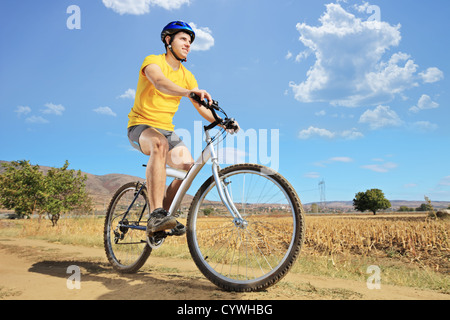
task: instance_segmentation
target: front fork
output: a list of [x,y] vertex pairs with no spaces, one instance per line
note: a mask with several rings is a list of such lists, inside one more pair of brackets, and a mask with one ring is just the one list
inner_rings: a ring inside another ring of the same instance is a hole
[[235,225],[237,227],[245,229],[247,227],[248,223],[241,215],[239,211],[236,207],[229,191],[229,186],[232,182],[220,177],[219,173],[220,167],[218,163],[218,159],[211,141],[208,142],[210,148],[212,164],[212,169],[213,175],[218,193],[221,200],[227,209],[233,217],[233,222]]

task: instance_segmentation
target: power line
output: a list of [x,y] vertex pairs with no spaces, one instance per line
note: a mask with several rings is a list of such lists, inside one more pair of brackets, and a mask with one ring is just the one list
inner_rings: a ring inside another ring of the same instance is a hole
[[325,181],[323,178],[322,181],[319,182],[318,187],[319,185],[320,201],[321,205],[324,210],[326,206],[326,194]]

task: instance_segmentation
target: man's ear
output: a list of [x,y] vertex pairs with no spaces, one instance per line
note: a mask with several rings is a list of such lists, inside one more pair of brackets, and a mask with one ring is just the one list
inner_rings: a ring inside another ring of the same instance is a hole
[[171,37],[171,36],[167,35],[165,38],[165,43],[167,47],[170,43]]

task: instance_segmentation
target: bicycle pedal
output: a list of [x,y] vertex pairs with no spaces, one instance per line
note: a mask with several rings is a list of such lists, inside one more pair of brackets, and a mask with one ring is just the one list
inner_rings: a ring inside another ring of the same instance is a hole
[[186,232],[186,227],[184,225],[180,224],[179,223],[176,227],[166,232],[168,235],[169,236],[183,236]]
[[155,232],[152,236],[152,238],[156,241],[158,241],[166,238],[168,235],[166,231],[157,231],[159,232]]
[[150,237],[147,236],[147,242],[152,249],[159,249],[164,242],[164,241],[167,236],[166,232],[164,231],[160,231],[155,233]]

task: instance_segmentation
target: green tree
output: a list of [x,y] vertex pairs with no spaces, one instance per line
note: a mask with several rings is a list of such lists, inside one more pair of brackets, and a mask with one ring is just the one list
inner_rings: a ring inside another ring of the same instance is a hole
[[44,180],[44,176],[37,165],[33,166],[27,161],[22,160],[18,161],[13,161],[10,163],[3,163],[0,165],[4,168],[4,172],[0,176],[0,204],[7,209],[13,209],[19,218],[29,217],[35,210],[39,210],[44,198],[43,190]]
[[367,210],[371,211],[375,216],[377,211],[387,209],[391,207],[391,203],[385,197],[383,192],[379,189],[371,189],[364,192],[358,192],[353,200],[353,205],[356,210],[363,212]]
[[204,208],[202,211],[205,216],[209,216],[214,210],[213,208]]
[[41,214],[47,212],[54,226],[62,214],[81,207],[90,212],[92,203],[86,191],[85,187],[86,175],[82,176],[81,171],[68,170],[69,163],[66,161],[62,168],[51,168],[45,176],[39,169],[39,166],[31,166],[29,161],[14,161],[9,164],[1,164],[7,169],[4,173],[0,175],[0,202],[4,207],[15,210],[19,217],[29,216],[34,212]]
[[86,175],[82,176],[81,171],[68,170],[69,162],[66,160],[65,164],[60,168],[51,168],[47,173],[44,183],[44,188],[45,200],[42,206],[43,210],[48,213],[49,217],[55,226],[61,214],[66,213],[77,208],[81,207],[86,203],[90,203],[88,194],[85,189],[85,181],[88,179]]
[[414,208],[410,208],[406,206],[400,206],[400,209],[399,207],[398,212],[408,212],[415,211],[415,209]]
[[433,211],[433,207],[429,204],[423,203],[417,208],[416,207],[416,211],[420,211],[422,212],[429,211]]

